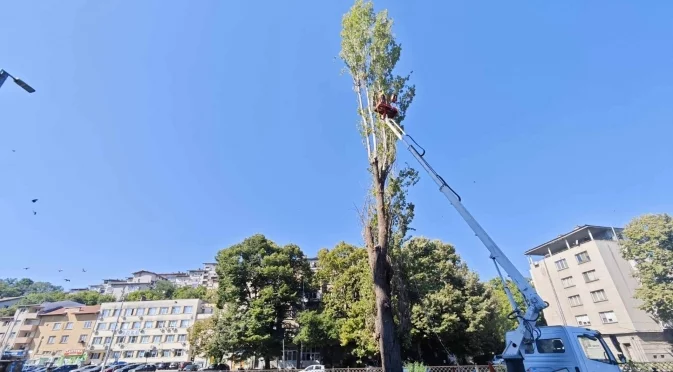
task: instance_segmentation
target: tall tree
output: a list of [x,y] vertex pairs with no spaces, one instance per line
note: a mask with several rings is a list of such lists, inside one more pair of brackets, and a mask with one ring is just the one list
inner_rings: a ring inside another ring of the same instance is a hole
[[87,305],[93,305],[100,304],[104,302],[116,302],[115,296],[109,295],[101,294],[95,291],[83,291],[66,295],[66,299]]
[[415,87],[408,84],[410,76],[398,76],[393,72],[401,53],[401,46],[396,41],[392,32],[392,21],[385,10],[375,14],[372,2],[357,1],[342,18],[341,47],[340,56],[352,78],[353,86],[357,99],[360,132],[366,147],[370,173],[372,178],[373,206],[366,208],[363,218],[364,230],[364,238],[371,270],[376,301],[376,337],[381,356],[382,367],[387,372],[401,372],[402,366],[399,341],[397,337],[392,299],[392,282],[394,270],[389,257],[389,250],[391,242],[391,228],[390,201],[386,199],[386,184],[389,178],[396,158],[396,139],[388,130],[385,123],[375,113],[375,97],[382,93],[388,95],[397,95],[399,104],[399,115],[396,120],[401,123],[415,95]]
[[217,256],[217,272],[219,279],[218,296],[218,306],[224,309],[217,324],[219,345],[239,359],[251,356],[264,357],[265,367],[269,368],[272,357],[280,356],[282,340],[285,336],[285,320],[301,308],[301,291],[303,282],[311,283],[311,272],[307,259],[299,247],[291,244],[281,247],[261,235],[254,235],[240,243],[220,251]]
[[625,259],[635,261],[636,275],[642,285],[636,291],[635,296],[643,302],[642,308],[664,323],[673,322],[673,218],[667,214],[647,214],[632,220],[625,228],[623,232],[625,239],[622,243],[622,254]]

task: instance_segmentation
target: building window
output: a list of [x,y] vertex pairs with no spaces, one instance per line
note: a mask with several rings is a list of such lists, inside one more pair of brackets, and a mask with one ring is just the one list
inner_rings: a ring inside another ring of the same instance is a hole
[[55,342],[55,336],[50,336],[48,339],[47,344],[54,344]]
[[52,330],[60,330],[61,328],[61,323],[59,322],[55,323],[54,324]]
[[67,335],[63,335],[65,336],[61,336],[60,343],[63,344],[68,342],[69,336]]
[[117,326],[117,323],[110,323],[109,330],[113,331],[116,330]]
[[153,324],[153,322],[151,321],[147,321],[144,323],[144,327],[145,329],[152,328]]
[[73,328],[73,322],[67,322],[65,326],[65,330],[72,330]]
[[182,335],[178,335],[178,342],[185,342],[186,340],[186,335],[184,334],[180,334]]
[[120,312],[120,309],[114,309],[113,311],[113,315],[111,316],[115,317],[119,316]]
[[106,309],[102,311],[102,317],[106,317],[110,316],[110,310],[108,309]]
[[92,321],[86,321],[84,324],[83,328],[86,329],[90,329],[92,326]]
[[105,337],[104,342],[104,344],[109,345],[107,344],[111,344],[112,340],[112,337]]
[[181,307],[179,306],[173,306],[171,309],[171,314],[180,314]]
[[566,288],[573,287],[574,285],[572,276],[570,276],[561,279],[563,287]]
[[133,309],[129,308],[126,308],[124,312],[124,316],[132,316],[133,314]]
[[175,335],[166,335],[165,340],[165,342],[174,342],[175,338]]
[[155,335],[154,337],[153,335],[152,342],[155,344],[157,344],[161,342],[162,336],[160,335]]
[[101,353],[97,352],[96,353],[92,353],[90,358],[93,360],[96,359],[101,359]]
[[159,311],[159,314],[164,315],[164,314],[168,314],[168,307],[161,307]]
[[139,316],[143,316],[145,313],[145,309],[143,308],[138,308],[136,312],[136,315]]
[[187,314],[191,314],[193,310],[193,307],[191,306],[185,306],[184,309],[184,313]]
[[564,345],[561,339],[556,338],[554,339],[538,339],[536,342],[537,349],[539,353],[564,353],[565,351]]
[[149,343],[150,341],[150,336],[142,336],[141,339],[140,343]]
[[96,327],[96,330],[100,331],[101,330],[105,330],[107,326],[107,323],[98,323]]
[[599,314],[602,321],[602,323],[607,324],[612,323],[616,323],[617,321],[614,311],[609,311],[605,312],[600,312]]
[[163,358],[167,358],[170,357],[170,350],[163,350],[161,351],[161,355]]
[[591,261],[591,260],[587,252],[585,251],[575,255],[578,264],[582,264]]
[[602,290],[593,291],[591,292],[591,296],[593,300],[593,302],[598,302],[607,301],[607,299],[605,291],[601,289]]
[[578,325],[581,326],[587,326],[591,325],[591,323],[589,317],[586,315],[580,315],[575,317]]
[[566,259],[562,259],[554,262],[558,272],[559,271],[569,268],[568,267],[568,265]]
[[148,315],[156,315],[157,312],[157,308],[149,308],[148,311]]
[[138,336],[130,336],[128,342],[129,343],[135,343],[137,342]]
[[184,352],[184,350],[180,349],[176,349],[175,352],[175,356],[178,357],[183,356]]
[[598,279],[596,276],[595,270],[591,270],[589,271],[583,272],[583,274],[582,274],[584,279],[586,283],[590,282],[598,280]]
[[92,340],[92,344],[94,345],[98,345],[102,343],[102,337],[94,337]]
[[178,324],[178,321],[176,320],[171,320],[169,323],[169,327],[172,328],[177,328]]
[[121,325],[121,330],[128,330],[130,325],[130,323],[128,322],[123,322]]
[[85,343],[87,338],[87,335],[85,334],[83,334],[79,336],[78,342],[81,343]]
[[190,321],[188,320],[181,320],[180,324],[180,328],[188,328],[190,325]]
[[114,351],[113,353],[113,357],[114,359],[118,359],[121,355],[121,352],[119,351]]
[[126,350],[128,351],[124,351],[124,358],[133,358],[134,351],[130,351]]
[[579,295],[569,296],[568,299],[569,301],[571,306],[579,306],[583,304]]
[[135,329],[140,329],[141,325],[141,322],[133,322],[132,324],[132,328]]
[[145,351],[143,350],[138,350],[136,356],[138,358],[144,358],[145,356]]
[[164,328],[165,326],[165,321],[157,321],[156,326],[156,328]]

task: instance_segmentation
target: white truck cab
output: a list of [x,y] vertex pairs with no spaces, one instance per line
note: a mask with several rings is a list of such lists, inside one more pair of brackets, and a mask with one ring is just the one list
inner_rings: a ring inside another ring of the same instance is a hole
[[[566,326],[546,326],[539,328],[541,335],[533,344],[523,345],[520,349],[524,356],[524,366],[526,371],[533,372],[543,371],[547,372],[620,372],[618,362],[601,336],[599,332],[585,328]],[[509,331],[506,336],[509,343],[513,331]]]

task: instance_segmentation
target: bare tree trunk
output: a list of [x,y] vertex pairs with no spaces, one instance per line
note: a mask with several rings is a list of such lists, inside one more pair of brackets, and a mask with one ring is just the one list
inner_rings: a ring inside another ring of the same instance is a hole
[[381,365],[384,372],[402,372],[402,366],[400,345],[395,331],[394,316],[391,299],[391,290],[392,268],[388,259],[388,250],[389,236],[388,221],[389,217],[385,202],[385,182],[387,178],[387,169],[380,170],[378,161],[375,157],[371,164],[374,182],[377,217],[377,245],[370,225],[365,226],[365,236],[369,262],[373,275],[373,279],[376,302],[376,335],[381,356]]

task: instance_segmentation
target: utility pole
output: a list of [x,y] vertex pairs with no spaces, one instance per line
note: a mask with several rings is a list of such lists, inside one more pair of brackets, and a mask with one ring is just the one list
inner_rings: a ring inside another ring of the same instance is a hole
[[33,88],[22,80],[9,74],[7,71],[0,69],[0,87],[1,87],[8,77],[12,78],[15,83],[27,92],[29,93],[33,93],[36,91]]

